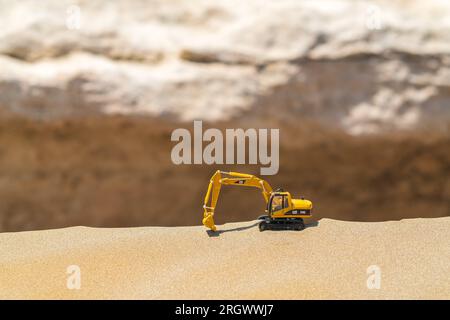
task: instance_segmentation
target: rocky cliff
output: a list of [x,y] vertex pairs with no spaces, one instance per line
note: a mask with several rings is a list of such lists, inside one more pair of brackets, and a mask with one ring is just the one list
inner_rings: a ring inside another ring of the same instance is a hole
[[205,119],[212,120],[275,118],[289,122],[307,118],[345,129],[349,133],[356,134],[425,127],[446,128],[450,117],[450,19],[450,5],[442,1],[296,1],[292,0],[272,1],[188,0],[114,1],[3,1],[0,6],[0,107],[2,111],[22,114],[35,118],[50,118],[80,115],[111,113],[149,115],[179,120]]

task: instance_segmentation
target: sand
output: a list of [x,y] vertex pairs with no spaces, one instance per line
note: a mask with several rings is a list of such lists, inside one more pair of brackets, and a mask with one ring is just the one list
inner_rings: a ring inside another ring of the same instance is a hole
[[[260,234],[254,221],[221,225],[217,234],[208,234],[204,227],[157,227],[105,229],[81,227],[39,231],[0,234],[0,298],[75,299],[111,299],[283,299],[367,299],[430,299],[450,299],[450,217],[428,219],[415,219],[387,222],[347,222],[324,219],[302,231],[267,231]],[[80,266],[80,289],[67,289],[68,265]],[[381,273],[380,289],[367,288],[368,268],[371,264],[378,266]]]

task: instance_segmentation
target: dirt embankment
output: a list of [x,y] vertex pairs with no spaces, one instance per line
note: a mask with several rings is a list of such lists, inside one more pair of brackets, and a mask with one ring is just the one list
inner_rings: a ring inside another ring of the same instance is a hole
[[[177,123],[147,118],[97,117],[49,121],[34,121],[18,118],[3,117],[0,121],[0,231],[17,231],[82,225],[104,227],[159,225],[172,226],[201,224],[202,203],[210,175],[217,169],[242,171],[259,174],[259,166],[240,166],[174,165],[169,157],[173,144],[170,140],[172,130],[182,125]],[[315,217],[362,221],[377,221],[416,217],[437,217],[450,215],[450,137],[447,133],[387,135],[356,138],[312,124],[304,124],[301,128],[291,125],[259,123],[261,127],[270,125],[281,128],[280,169],[278,175],[266,177],[273,187],[282,187],[297,197],[303,196],[314,201]],[[253,219],[264,211],[263,199],[258,191],[224,188],[217,210],[216,221],[220,223]],[[216,126],[233,128],[255,126],[255,124],[224,123]],[[191,122],[183,127],[192,128]]]

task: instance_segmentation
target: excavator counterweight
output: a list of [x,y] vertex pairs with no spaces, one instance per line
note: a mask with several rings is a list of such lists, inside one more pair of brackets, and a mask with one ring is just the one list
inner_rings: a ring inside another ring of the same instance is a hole
[[253,187],[260,189],[266,204],[266,215],[262,216],[258,219],[262,220],[259,225],[260,231],[273,228],[280,229],[291,229],[300,230],[304,228],[303,218],[311,218],[312,202],[304,199],[292,199],[290,193],[278,190],[274,191],[268,182],[253,175],[235,172],[230,172],[216,171],[211,178],[204,201],[204,211],[202,223],[208,228],[214,231],[218,230],[214,221],[214,216],[215,210],[222,185],[229,185]]

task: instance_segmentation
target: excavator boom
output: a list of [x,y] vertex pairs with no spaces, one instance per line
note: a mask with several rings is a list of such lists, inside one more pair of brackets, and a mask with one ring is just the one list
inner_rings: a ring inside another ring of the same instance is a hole
[[252,187],[260,189],[266,203],[267,203],[273,190],[268,182],[253,175],[234,172],[224,172],[217,170],[211,178],[204,201],[204,214],[202,222],[204,225],[214,231],[216,231],[216,227],[213,219],[215,210],[222,185],[234,185]]

